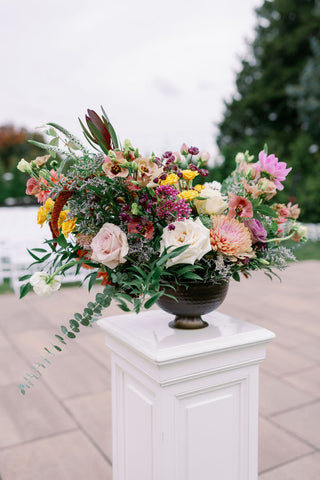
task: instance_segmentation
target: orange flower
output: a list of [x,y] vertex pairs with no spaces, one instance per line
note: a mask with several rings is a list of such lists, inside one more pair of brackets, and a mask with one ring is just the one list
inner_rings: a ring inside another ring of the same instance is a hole
[[228,218],[222,215],[212,217],[213,224],[210,233],[210,240],[212,249],[229,256],[231,260],[235,260],[239,258],[251,257],[255,255],[252,249],[251,235],[249,229],[237,220],[233,218]]

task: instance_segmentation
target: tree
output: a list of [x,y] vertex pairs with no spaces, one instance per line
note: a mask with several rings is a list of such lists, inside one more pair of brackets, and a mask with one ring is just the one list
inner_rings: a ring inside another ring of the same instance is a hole
[[[320,157],[317,147],[319,140],[319,103],[316,109],[310,107],[313,102],[309,95],[311,82],[319,101],[320,97],[320,84],[312,79],[315,66],[319,75],[319,51],[315,47],[319,38],[320,6],[318,0],[265,0],[264,4],[256,10],[257,18],[256,36],[236,78],[236,93],[231,101],[225,104],[224,119],[220,122],[217,143],[224,158],[223,164],[215,169],[215,177],[221,179],[230,173],[234,166],[234,158],[237,152],[247,150],[256,155],[267,142],[268,150],[293,167],[293,172],[287,178],[284,192],[280,192],[278,199],[282,201],[298,201],[302,208],[302,219],[310,221],[320,221],[320,199],[316,182],[316,175],[320,175]],[[311,128],[315,121],[318,117],[317,128]],[[297,98],[297,90],[301,94]]]
[[0,127],[0,204],[5,203],[8,198],[13,199],[12,203],[22,202],[29,203],[34,201],[33,197],[25,197],[26,184],[28,176],[22,172],[18,171],[16,167],[21,158],[30,161],[43,154],[44,151],[27,142],[31,139],[43,142],[44,140],[42,135],[29,132],[25,129],[17,128],[12,125],[4,125]]

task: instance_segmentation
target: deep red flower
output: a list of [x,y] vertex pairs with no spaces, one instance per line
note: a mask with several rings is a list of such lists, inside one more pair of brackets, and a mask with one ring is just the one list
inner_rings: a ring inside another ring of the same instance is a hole
[[139,219],[133,219],[129,222],[128,227],[128,233],[135,233],[139,234],[148,239],[150,239],[153,237],[154,227],[152,222],[150,221],[145,225],[143,225],[141,221],[143,219],[137,218]]

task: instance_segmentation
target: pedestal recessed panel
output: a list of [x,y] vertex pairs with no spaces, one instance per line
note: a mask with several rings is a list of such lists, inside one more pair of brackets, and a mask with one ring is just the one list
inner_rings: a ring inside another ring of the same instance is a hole
[[139,383],[129,376],[125,375],[124,378],[124,428],[125,450],[125,480],[152,480],[154,477],[153,473],[154,469],[154,453],[153,448],[154,444],[153,405],[153,395]]
[[181,435],[178,441],[179,448],[178,461],[182,468],[179,480],[240,480],[239,468],[240,464],[240,410],[241,400],[240,395],[241,385],[240,383],[223,388],[204,392],[198,392],[179,401],[177,407],[179,411],[178,415]]

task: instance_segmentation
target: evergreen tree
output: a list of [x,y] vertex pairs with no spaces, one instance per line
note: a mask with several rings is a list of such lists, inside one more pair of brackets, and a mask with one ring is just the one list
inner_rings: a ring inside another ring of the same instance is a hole
[[[256,155],[267,142],[269,152],[275,153],[279,160],[287,162],[293,169],[285,183],[285,190],[277,197],[282,201],[298,201],[302,209],[302,219],[310,221],[320,222],[320,197],[319,193],[320,163],[319,144],[320,82],[312,78],[315,70],[319,79],[319,59],[320,19],[320,3],[316,0],[265,0],[264,4],[256,10],[258,22],[256,29],[256,36],[236,78],[236,94],[230,102],[225,104],[224,118],[219,125],[220,132],[217,139],[217,143],[225,160],[214,172],[216,179],[224,178],[233,169],[235,156],[238,151],[248,150]],[[315,105],[313,98],[317,98],[319,103]]]

